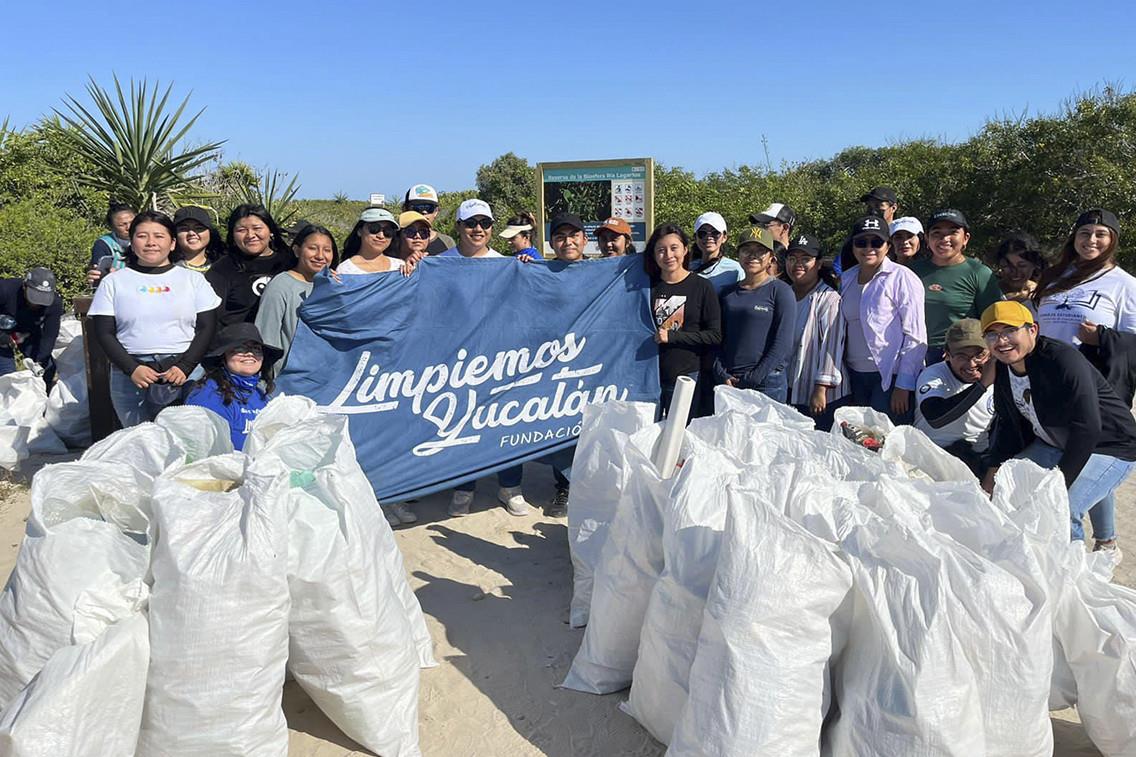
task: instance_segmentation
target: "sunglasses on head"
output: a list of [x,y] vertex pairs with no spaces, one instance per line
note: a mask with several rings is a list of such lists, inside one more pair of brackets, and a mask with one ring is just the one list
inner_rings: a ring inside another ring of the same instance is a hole
[[436,211],[437,207],[434,203],[412,203],[407,207],[411,211],[427,215]]
[[696,232],[696,236],[704,239],[709,238],[716,239],[720,237],[722,233],[711,227],[704,226]]
[[402,236],[412,239],[422,239],[429,238],[430,234],[430,230],[428,228],[424,228],[412,226],[402,230]]
[[473,218],[466,219],[461,222],[464,227],[471,230],[477,227],[484,229],[490,229],[493,225],[493,220],[486,217],[475,217]]
[[383,235],[391,239],[397,232],[397,227],[387,222],[378,221],[380,222],[367,222],[364,227],[367,233],[374,235]]
[[884,240],[878,237],[873,236],[871,237],[861,237],[854,240],[852,245],[856,248],[864,249],[868,248],[877,249],[884,245]]

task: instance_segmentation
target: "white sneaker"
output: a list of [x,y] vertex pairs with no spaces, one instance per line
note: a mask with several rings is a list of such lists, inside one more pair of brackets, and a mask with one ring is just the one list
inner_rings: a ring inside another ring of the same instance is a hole
[[389,510],[398,520],[402,524],[409,524],[416,523],[418,519],[415,513],[407,507],[405,503],[396,503],[389,506]]
[[498,501],[504,504],[509,514],[516,516],[523,516],[529,514],[530,509],[530,505],[524,498],[520,487],[500,487],[498,493]]
[[470,506],[473,500],[474,493],[465,491],[454,491],[452,495],[451,502],[448,508],[449,515],[456,517],[468,515],[470,511]]

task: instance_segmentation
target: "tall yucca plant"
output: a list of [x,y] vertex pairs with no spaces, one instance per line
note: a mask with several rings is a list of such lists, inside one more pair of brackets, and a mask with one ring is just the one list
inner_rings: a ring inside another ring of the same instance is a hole
[[236,200],[240,203],[249,203],[262,205],[279,225],[286,226],[298,215],[298,207],[296,203],[296,196],[299,190],[298,177],[292,176],[285,185],[286,174],[273,170],[258,174],[256,183],[243,183],[232,186],[232,190]]
[[188,94],[173,112],[169,112],[172,84],[159,94],[159,86],[131,80],[128,96],[115,75],[113,94],[90,79],[86,89],[95,107],[90,109],[68,94],[64,100],[67,112],[55,111],[59,119],[56,124],[70,145],[93,165],[92,170],[77,177],[80,182],[106,192],[116,200],[133,204],[137,208],[170,208],[177,196],[197,194],[195,169],[217,158],[222,141],[188,149],[179,149],[179,145],[204,110],[183,121],[189,99]]

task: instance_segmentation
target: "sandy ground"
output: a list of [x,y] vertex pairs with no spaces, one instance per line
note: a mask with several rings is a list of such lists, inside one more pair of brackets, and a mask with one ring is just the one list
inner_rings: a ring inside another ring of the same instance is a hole
[[[494,504],[495,480],[480,481],[472,515],[457,520],[446,516],[447,497],[439,494],[414,505],[420,523],[396,531],[413,587],[427,616],[440,667],[422,672],[420,707],[421,746],[425,757],[522,755],[655,757],[665,752],[636,722],[616,709],[625,693],[599,697],[559,689],[584,633],[567,625],[572,576],[564,520],[547,519],[538,510],[526,517],[513,517]],[[290,754],[294,757],[334,757],[369,753],[340,734],[293,681],[285,686],[284,705],[290,729]],[[29,506],[27,489],[0,484],[0,579],[6,579],[15,560]],[[1072,710],[1053,714],[1057,757],[1098,757]],[[1129,482],[1117,495],[1120,542],[1136,548],[1136,482]],[[525,493],[533,503],[545,503],[553,493],[549,468],[530,464],[525,471]],[[1116,581],[1136,587],[1136,560],[1124,560],[1116,575]]]

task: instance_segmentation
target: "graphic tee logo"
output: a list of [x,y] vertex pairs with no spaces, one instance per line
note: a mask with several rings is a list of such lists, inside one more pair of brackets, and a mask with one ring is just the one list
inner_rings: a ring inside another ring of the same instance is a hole
[[1103,295],[1100,291],[1096,290],[1087,293],[1081,290],[1074,290],[1066,294],[1062,303],[1056,306],[1054,310],[1071,310],[1078,307],[1090,310],[1095,310]]
[[656,299],[653,308],[656,327],[672,331],[677,331],[682,327],[685,321],[685,306],[687,298],[685,295],[672,295],[668,297]]
[[264,290],[272,277],[268,275],[264,275],[256,278],[252,281],[251,286],[252,291],[256,297],[262,296]]
[[157,294],[157,295],[170,293],[172,289],[168,286],[138,286],[138,292],[142,294]]

